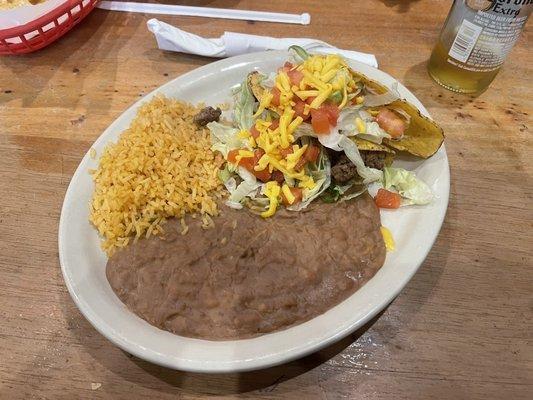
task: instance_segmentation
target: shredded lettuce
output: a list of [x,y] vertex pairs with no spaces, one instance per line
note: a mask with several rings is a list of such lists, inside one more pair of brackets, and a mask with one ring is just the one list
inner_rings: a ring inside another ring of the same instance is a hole
[[361,82],[356,82],[356,87],[352,93],[348,94],[348,102],[350,103],[351,100],[360,95],[363,90],[363,83]]
[[240,165],[237,169],[237,173],[241,178],[244,181],[255,183],[257,180],[255,176],[250,172],[248,170],[241,166]]
[[372,168],[366,166],[363,160],[355,143],[349,138],[343,135],[339,145],[343,150],[352,163],[356,166],[358,174],[363,179],[363,183],[367,184],[371,182],[377,181],[382,179],[382,171]]
[[[336,128],[331,129],[340,131],[347,136],[355,136],[378,144],[382,143],[383,138],[391,138],[391,136],[379,126],[372,116],[367,112],[361,109],[361,106],[352,106],[344,108],[340,113]],[[364,133],[360,132],[356,123],[356,118],[360,118],[362,123],[364,124]]]
[[334,203],[340,201],[345,201],[357,197],[367,191],[367,185],[361,185],[357,180],[353,180],[347,184],[341,185],[337,184],[333,184],[322,194],[321,198],[324,202],[329,203]]
[[366,129],[365,133],[358,133],[357,136],[361,138],[369,141],[374,143],[381,144],[384,138],[390,139],[392,137],[388,133],[379,126],[377,122],[373,121],[370,122],[366,122]]
[[[337,185],[331,185],[322,193],[321,198],[324,202],[329,203],[334,203],[338,201],[347,188],[345,186]],[[352,185],[347,185],[348,187]]]
[[231,208],[236,209],[242,209],[243,207],[243,205],[239,202],[232,201],[230,200],[226,200],[225,203],[225,205]]
[[343,67],[337,71],[337,72],[334,78],[333,78],[328,82],[332,83],[331,82],[343,79],[345,83],[346,82],[349,82],[353,77],[351,73],[347,68]]
[[336,127],[332,128],[332,130],[342,131],[345,135],[350,136],[357,134],[357,128],[355,122],[356,118],[362,116],[360,111],[361,105],[357,106],[349,106],[344,108],[340,111]]
[[382,94],[377,94],[369,93],[365,95],[364,100],[364,107],[376,107],[386,105],[391,103],[401,98],[400,94],[398,90],[398,82],[394,82],[388,90],[388,91]]
[[228,164],[227,162],[224,168],[224,169],[218,171],[218,177],[225,185],[232,176],[232,174],[229,168]]
[[261,80],[261,86],[266,89],[272,89],[275,85],[275,81],[277,74],[276,72],[271,72],[268,76],[264,75],[261,76],[265,77]]
[[340,133],[337,129],[332,129],[329,134],[325,135],[314,135],[323,146],[331,149],[337,151],[343,150],[340,144],[345,136]]
[[309,54],[304,48],[296,45],[291,45],[288,49],[291,54],[297,63],[299,64],[304,61],[311,56]]
[[[312,129],[311,124],[301,124],[295,133],[295,138],[306,136],[316,137],[323,146],[330,148],[336,151],[341,151],[340,143],[343,137],[356,136],[361,138],[378,144],[382,143],[383,138],[390,138],[391,136],[378,125],[370,114],[360,108],[362,106],[350,106],[345,108],[340,112],[337,125],[331,128],[328,135],[316,135]],[[359,117],[365,126],[365,132],[360,134],[355,121]]]
[[230,150],[249,147],[248,143],[238,137],[238,129],[216,122],[211,122],[207,124],[207,128],[210,130],[211,142],[212,143],[211,150],[218,151],[226,158]]
[[315,199],[319,196],[330,186],[331,180],[331,165],[328,157],[324,149],[322,150],[316,164],[312,165],[308,165],[308,172],[313,178],[316,184],[314,188],[310,190],[305,188],[303,192],[303,197],[301,202],[292,206],[287,207],[288,210],[295,211],[299,211],[305,208]]
[[[230,167],[231,164],[227,163],[224,169],[220,170],[218,174],[219,179],[223,182],[230,195],[228,199],[225,203],[227,206],[236,209],[240,209],[244,206],[242,204],[246,197],[249,197],[253,199],[259,190],[264,185],[260,182],[258,182],[254,175],[241,166],[234,170]],[[241,183],[237,184],[236,175],[242,179]],[[235,171],[237,175],[234,174]]]
[[383,173],[383,187],[388,190],[392,189],[397,191],[402,197],[402,205],[413,205],[415,204],[422,205],[430,203],[433,198],[432,192],[428,185],[416,177],[414,173],[401,168],[385,167]]
[[336,90],[329,96],[328,100],[338,105],[342,102],[343,98],[343,94],[340,90]]
[[231,193],[229,199],[232,202],[241,202],[245,197],[249,195],[256,190],[262,185],[257,182],[242,181]]
[[235,178],[233,177],[231,177],[225,181],[224,184],[226,188],[230,193],[234,191],[237,187],[237,182]]
[[341,131],[337,128],[331,129],[329,134],[325,135],[317,135],[309,124],[301,124],[297,129],[295,133],[295,138],[309,136],[316,137],[322,145],[335,151],[343,151],[350,160],[357,168],[357,172],[365,184],[372,182],[377,181],[382,179],[382,171],[372,168],[366,166],[355,143],[348,136],[349,132]]
[[249,130],[254,123],[253,117],[256,100],[248,84],[248,79],[246,78],[241,84],[239,89],[235,95],[236,98],[234,112],[234,121],[237,126],[242,130]]
[[251,193],[250,195],[246,197],[243,203],[253,211],[258,212],[262,212],[268,209],[270,201],[262,192],[265,185],[262,185],[261,189]]
[[361,187],[363,188],[359,188],[359,190],[351,192],[351,193],[346,195],[341,198],[341,201],[346,201],[355,198],[359,196],[367,191],[367,188],[365,187]]
[[339,143],[343,135],[340,134],[338,129],[331,129],[329,134],[317,135],[313,130],[310,124],[306,123],[302,123],[296,130],[294,134],[295,139],[307,137],[312,137],[317,138],[320,143],[325,147],[329,148],[336,151],[340,151],[342,150],[339,145]]
[[230,193],[229,201],[234,202],[240,202],[247,196],[251,194],[263,185],[259,182],[258,182],[254,175],[242,167],[238,167],[237,171],[238,175],[242,178],[242,182]]

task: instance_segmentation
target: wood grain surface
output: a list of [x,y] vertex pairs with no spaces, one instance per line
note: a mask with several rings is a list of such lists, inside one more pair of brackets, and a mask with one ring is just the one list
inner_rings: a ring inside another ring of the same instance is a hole
[[532,166],[531,114],[533,110],[531,75],[532,57],[526,46],[531,29],[526,29],[505,66],[489,90],[477,98],[452,94],[437,86],[427,75],[426,64],[451,2],[441,0],[277,1],[261,2],[228,0],[178,2],[184,4],[311,13],[313,22],[308,27],[186,17],[159,17],[163,20],[203,36],[220,36],[225,30],[279,36],[317,37],[340,47],[375,53],[383,70],[398,78],[422,101],[447,133],[446,144],[451,166],[451,195],[447,216],[441,232],[425,263],[396,300],[378,317],[361,330],[329,348],[295,362],[267,370],[240,374],[206,375],[172,371],[148,363],[124,353],[95,331],[77,310],[64,285],[58,261],[57,233],[60,210],[67,185],[81,158],[101,132],[134,101],[170,79],[213,60],[205,58],[159,51],[145,25],[150,16],[97,10],[65,37],[42,51],[26,56],[0,58],[0,399],[202,399],[207,397],[265,399],[530,399],[533,392]]

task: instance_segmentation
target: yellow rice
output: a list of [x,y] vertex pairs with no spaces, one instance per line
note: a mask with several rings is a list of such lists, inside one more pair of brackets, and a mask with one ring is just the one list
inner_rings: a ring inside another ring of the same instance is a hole
[[207,128],[198,128],[193,122],[193,117],[200,109],[179,101],[162,97],[157,97],[142,106],[128,129],[123,132],[117,143],[108,145],[100,158],[98,169],[92,172],[95,188],[91,204],[90,220],[103,238],[102,248],[110,255],[118,248],[126,246],[131,239],[135,241],[141,237],[159,234],[163,231],[162,225],[168,217],[183,217],[185,213],[199,213],[205,222],[211,221],[210,215],[218,214],[216,200],[222,196],[223,188],[217,176],[217,166],[214,154],[210,149],[209,135]]

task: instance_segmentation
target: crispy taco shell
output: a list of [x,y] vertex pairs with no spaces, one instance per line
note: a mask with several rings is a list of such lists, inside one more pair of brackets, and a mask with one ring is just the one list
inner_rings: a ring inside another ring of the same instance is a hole
[[248,84],[253,94],[258,101],[260,100],[265,90],[265,89],[261,84],[263,77],[259,72],[255,71],[251,73],[249,73],[247,78]]
[[390,148],[382,144],[377,144],[364,139],[358,138],[356,137],[352,137],[352,140],[356,143],[357,147],[360,151],[367,151],[380,152],[385,153],[385,165],[390,167],[394,160],[395,152]]
[[371,142],[367,140],[356,137],[352,137],[352,139],[356,144],[359,150],[372,151],[377,151],[384,152],[392,154],[394,154],[394,150],[393,150],[386,146],[382,144],[379,144]]
[[444,134],[442,129],[432,120],[425,116],[414,106],[404,100],[397,100],[388,105],[393,109],[400,109],[406,112],[410,117],[410,122],[401,140],[394,140],[384,139],[385,144],[399,151],[404,151],[416,156],[423,158],[429,158],[439,149],[444,139]]
[[[385,139],[382,146],[362,139],[356,138],[356,144],[360,150],[383,151],[394,154],[390,152],[390,148],[400,151],[404,151],[418,157],[424,158],[428,158],[434,154],[440,147],[444,139],[444,134],[441,128],[432,120],[421,114],[419,110],[413,105],[402,99],[397,99],[385,105],[393,110],[402,110],[410,117],[410,121],[402,139],[398,140],[391,140]],[[386,93],[389,89],[383,85],[367,77],[352,70],[351,72],[356,79],[364,84],[368,92],[379,95]],[[263,77],[259,72],[254,72],[248,75],[248,83],[255,97],[260,100],[265,90],[261,83]],[[271,107],[273,111],[280,112],[275,107]]]
[[[423,115],[416,107],[405,100],[401,99],[397,99],[384,106],[394,110],[401,110],[409,115],[410,119],[408,127],[402,139],[398,140],[391,140],[385,139],[384,142],[387,146],[399,151],[404,151],[416,156],[423,158],[429,158],[439,149],[444,139],[444,134],[442,129],[431,119]],[[353,76],[362,82],[371,94],[381,95],[389,91],[387,87],[369,78],[364,75],[351,70]]]

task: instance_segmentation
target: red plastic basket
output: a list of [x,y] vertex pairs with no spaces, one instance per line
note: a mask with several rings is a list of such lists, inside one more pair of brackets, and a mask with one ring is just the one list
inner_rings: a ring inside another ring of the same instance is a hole
[[6,55],[23,54],[32,52],[42,48],[50,44],[62,36],[83,19],[94,7],[98,0],[67,0],[66,2],[42,16],[24,25],[19,26],[7,29],[0,30],[0,55]]

